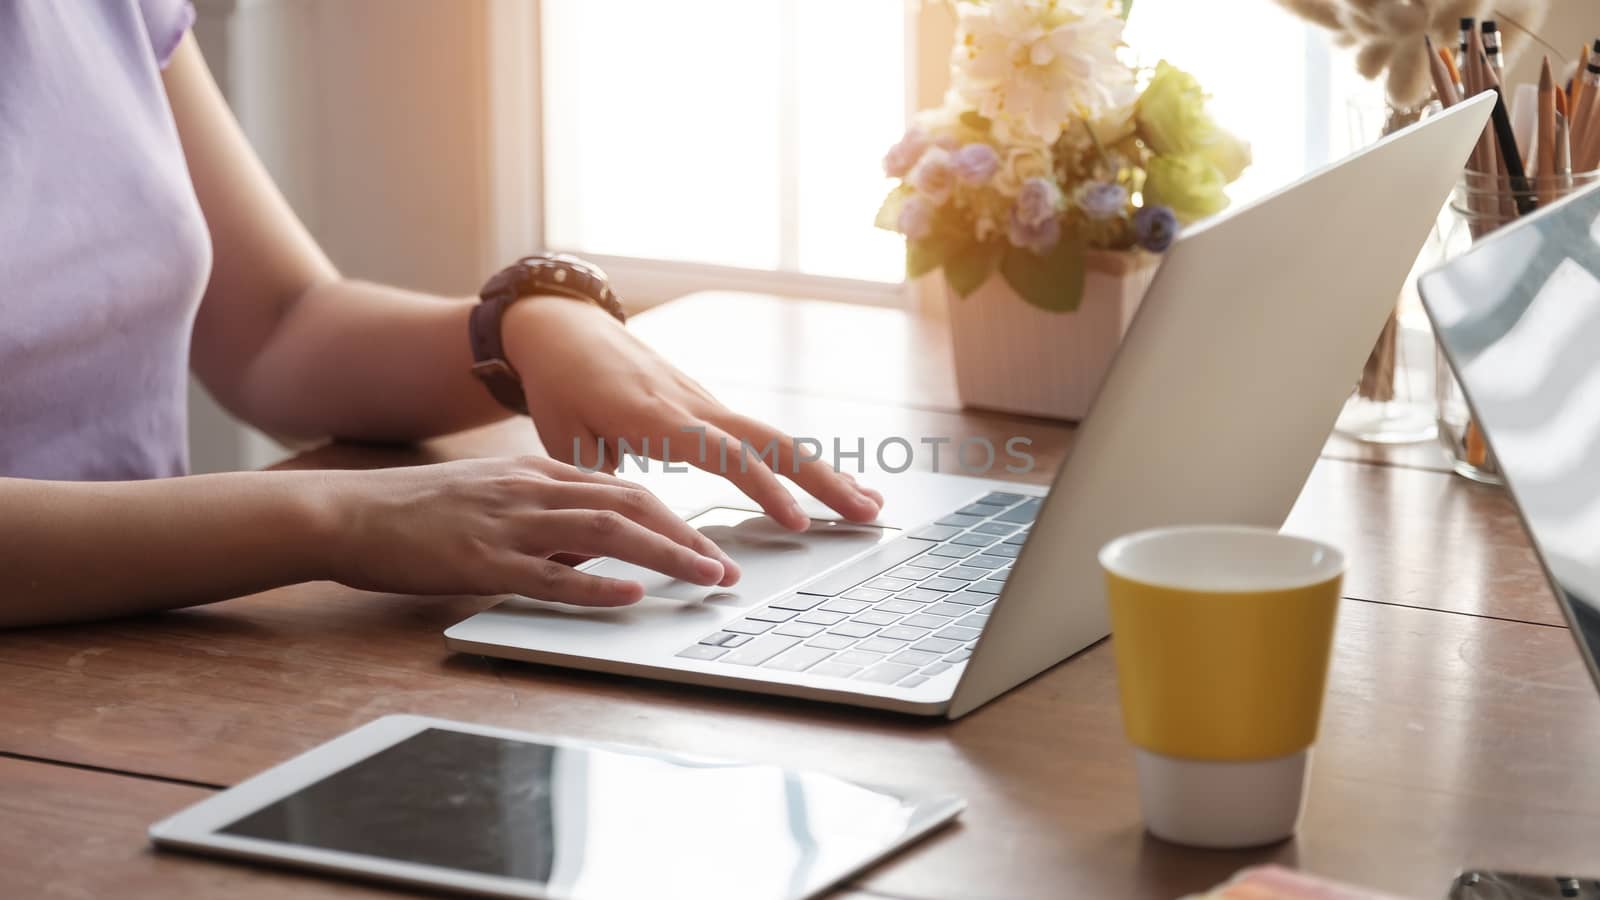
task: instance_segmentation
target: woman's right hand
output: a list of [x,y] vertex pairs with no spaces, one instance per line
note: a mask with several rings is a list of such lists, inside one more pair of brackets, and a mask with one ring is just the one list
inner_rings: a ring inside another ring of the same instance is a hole
[[593,576],[551,560],[556,553],[615,557],[695,584],[731,586],[740,575],[735,562],[643,487],[603,473],[591,473],[541,456],[510,459],[483,459],[387,470],[327,473],[334,540],[330,564],[335,580],[356,588],[406,594],[516,594],[575,605],[611,607],[636,603],[644,594],[640,582]]

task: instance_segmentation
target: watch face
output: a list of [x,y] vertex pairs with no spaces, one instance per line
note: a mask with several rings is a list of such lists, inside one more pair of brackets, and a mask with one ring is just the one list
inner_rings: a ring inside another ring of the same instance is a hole
[[[593,263],[570,254],[558,253],[525,256],[509,272],[518,276],[511,301],[536,290],[553,292],[594,303],[622,322],[625,318],[620,303],[610,287],[606,273]],[[485,300],[489,297],[486,286]]]
[[598,266],[589,261],[573,255],[564,253],[552,255],[548,258],[550,262],[566,265],[597,278],[604,280],[606,276]]

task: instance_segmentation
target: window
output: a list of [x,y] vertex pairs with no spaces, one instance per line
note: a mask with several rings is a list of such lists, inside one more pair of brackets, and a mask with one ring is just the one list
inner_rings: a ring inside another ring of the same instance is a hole
[[[879,170],[882,153],[904,131],[909,96],[938,97],[938,86],[908,84],[910,70],[937,75],[943,66],[911,66],[913,59],[943,60],[949,46],[907,46],[949,40],[948,30],[916,27],[919,15],[949,15],[928,0],[540,0],[543,243],[600,259],[630,298],[656,302],[693,290],[723,286],[895,303],[903,265],[902,240],[870,224],[890,183]],[[1370,139],[1381,117],[1356,109],[1347,98],[1377,96],[1321,32],[1265,0],[1136,0],[1126,36],[1144,65],[1164,58],[1195,73],[1212,94],[1218,118],[1254,145],[1256,162],[1231,193],[1240,202],[1270,190]]]
[[900,0],[612,0],[543,0],[542,13],[546,242],[551,247],[607,257],[627,257],[886,282],[899,282],[902,253],[898,239],[871,226],[878,205],[889,186],[877,162],[904,129],[906,105],[906,9]]
[[1225,0],[1202,4],[1187,0],[1135,0],[1125,36],[1141,65],[1152,66],[1163,58],[1195,75],[1213,98],[1211,108],[1220,122],[1252,144],[1254,163],[1228,191],[1234,202],[1244,202],[1279,187],[1373,139],[1382,121],[1379,89],[1359,78],[1350,52],[1333,49],[1325,33],[1267,0]]

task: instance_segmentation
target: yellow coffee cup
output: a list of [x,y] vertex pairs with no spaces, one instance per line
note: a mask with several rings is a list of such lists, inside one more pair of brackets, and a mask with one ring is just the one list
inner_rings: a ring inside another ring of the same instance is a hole
[[1214,847],[1253,847],[1292,835],[1301,809],[1310,748],[1316,737],[1345,560],[1337,548],[1265,529],[1230,526],[1186,526],[1145,531],[1119,538],[1102,548],[1124,724],[1136,751],[1141,801],[1147,827],[1156,836],[1178,843]]

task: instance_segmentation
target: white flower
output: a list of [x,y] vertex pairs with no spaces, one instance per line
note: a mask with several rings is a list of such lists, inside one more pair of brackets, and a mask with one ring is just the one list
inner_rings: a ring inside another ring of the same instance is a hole
[[953,91],[993,123],[998,136],[1008,141],[1026,138],[1052,144],[1071,119],[1100,119],[1105,113],[1130,106],[1137,94],[1134,71],[1117,58],[1124,24],[1107,0],[992,0],[986,3],[958,3],[960,17],[953,56]]
[[1134,116],[1136,108],[1136,103],[1107,110],[1097,118],[1089,121],[1087,129],[1081,122],[1072,123],[1063,130],[1059,145],[1063,155],[1070,158],[1082,156],[1094,150],[1096,142],[1102,147],[1108,148],[1135,133],[1137,124]]
[[1047,146],[1038,144],[1008,146],[1002,153],[1001,165],[992,182],[996,191],[1007,197],[1015,197],[1020,191],[1023,183],[1030,178],[1051,176],[1053,166],[1051,153]]

